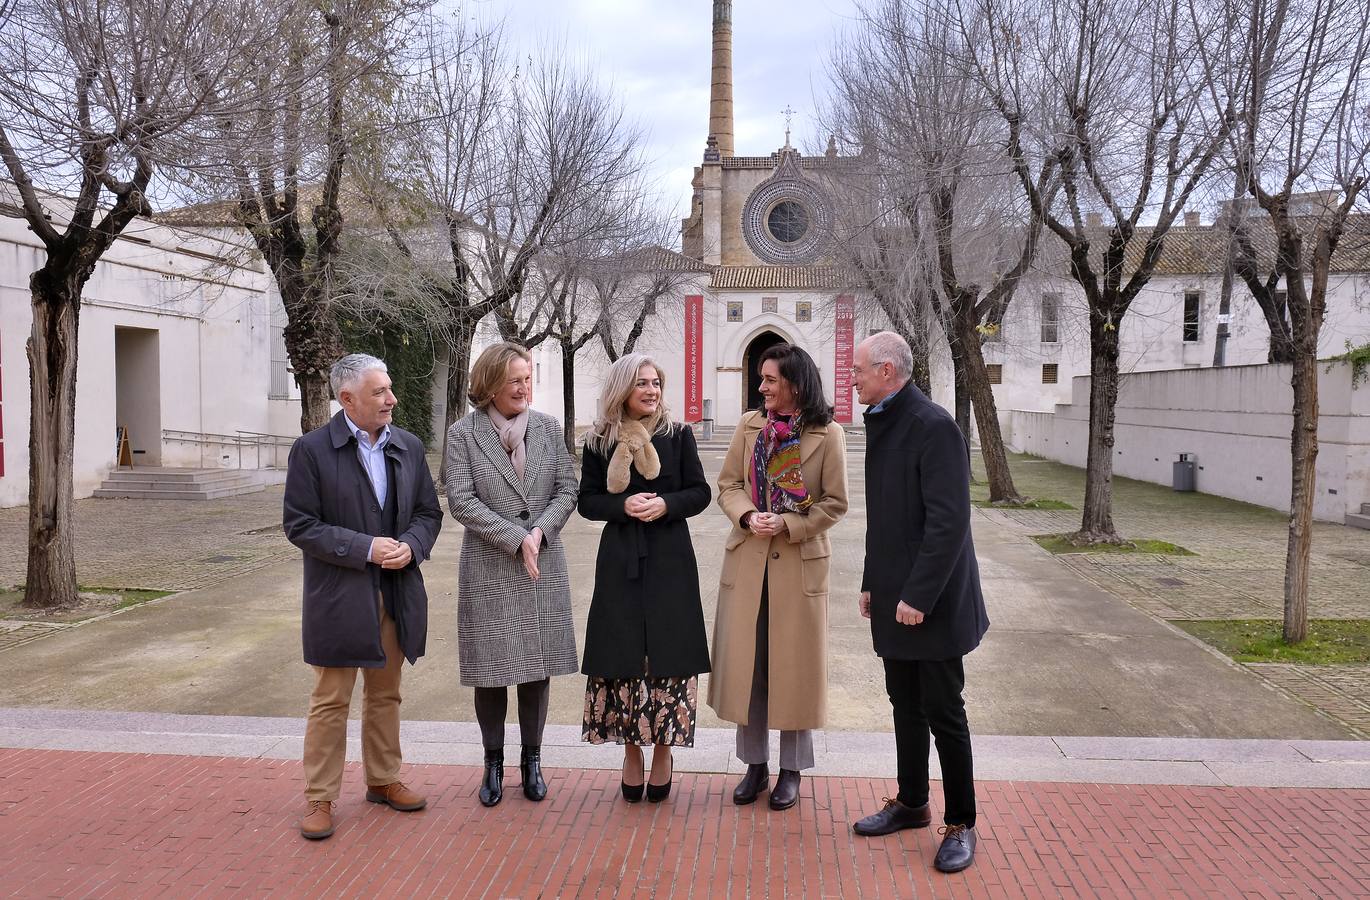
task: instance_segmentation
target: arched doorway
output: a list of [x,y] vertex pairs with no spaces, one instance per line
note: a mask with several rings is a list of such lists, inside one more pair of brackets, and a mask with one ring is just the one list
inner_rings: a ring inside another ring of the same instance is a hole
[[746,403],[744,410],[760,409],[763,403],[759,388],[760,384],[759,363],[762,354],[770,347],[785,342],[784,338],[774,332],[767,330],[759,333],[747,346],[743,355],[743,367],[746,374]]

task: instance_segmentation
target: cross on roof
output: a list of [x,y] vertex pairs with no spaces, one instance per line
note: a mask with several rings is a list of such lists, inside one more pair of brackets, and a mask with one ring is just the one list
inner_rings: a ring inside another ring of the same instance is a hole
[[796,112],[787,104],[786,108],[781,111],[785,118],[785,147],[790,148],[790,139],[792,119]]

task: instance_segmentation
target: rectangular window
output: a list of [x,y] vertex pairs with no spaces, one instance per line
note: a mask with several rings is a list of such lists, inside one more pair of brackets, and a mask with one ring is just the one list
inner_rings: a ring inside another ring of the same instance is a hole
[[986,367],[989,383],[992,385],[1002,384],[1002,364],[987,364]]
[[762,313],[778,313],[778,297],[762,297]]
[[1058,384],[1058,364],[1054,363],[1048,363],[1042,365],[1042,384]]
[[742,301],[727,301],[727,322],[743,322],[743,305]]
[[269,394],[269,399],[288,399],[291,379],[289,359],[284,340],[284,327],[272,325],[270,329],[271,337],[271,360]]
[[1189,291],[1184,293],[1183,326],[1183,342],[1196,342],[1200,341],[1200,306],[1201,294],[1196,291]]
[[1059,343],[1059,319],[1060,297],[1056,294],[1044,294],[1041,298],[1041,318],[1040,341],[1044,343]]
[[796,301],[795,321],[799,323],[807,323],[812,321],[812,303],[809,301]]

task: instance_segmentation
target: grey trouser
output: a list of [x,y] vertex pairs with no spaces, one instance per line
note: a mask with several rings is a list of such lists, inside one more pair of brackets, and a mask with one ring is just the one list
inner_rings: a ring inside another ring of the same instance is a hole
[[[736,752],[739,760],[749,765],[767,763],[769,759],[768,699],[768,582],[763,579],[756,637],[756,650],[747,725],[737,725]],[[814,767],[814,758],[812,730],[780,731],[780,768],[798,771]]]

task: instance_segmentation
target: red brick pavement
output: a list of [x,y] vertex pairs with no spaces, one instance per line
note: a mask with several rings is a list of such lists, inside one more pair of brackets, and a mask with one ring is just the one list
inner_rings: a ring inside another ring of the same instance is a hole
[[999,782],[982,783],[978,862],[967,872],[945,877],[930,867],[937,843],[935,828],[868,840],[851,834],[849,821],[875,809],[894,784],[882,779],[806,778],[799,806],[785,813],[730,804],[728,776],[681,774],[667,804],[626,806],[617,796],[616,771],[549,770],[550,798],[539,806],[522,798],[515,768],[504,804],[488,811],[474,800],[480,771],[471,767],[411,766],[408,781],[431,798],[427,811],[405,814],[363,801],[358,767],[349,766],[334,838],[318,843],[301,840],[294,827],[303,808],[298,762],[60,751],[0,750],[0,894],[9,896],[192,897],[229,895],[450,897],[908,897],[1077,896],[1370,896],[1370,791],[1133,786]]

